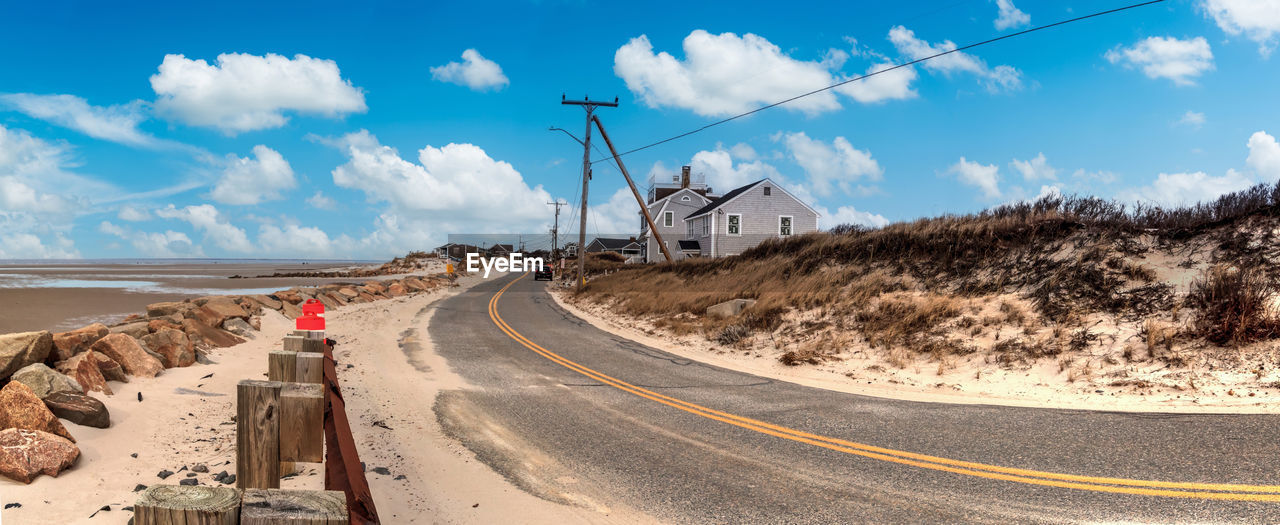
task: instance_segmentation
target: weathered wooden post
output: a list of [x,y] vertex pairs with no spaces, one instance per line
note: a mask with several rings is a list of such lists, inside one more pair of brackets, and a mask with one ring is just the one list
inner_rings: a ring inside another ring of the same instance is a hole
[[323,353],[318,353],[307,352],[295,354],[295,381],[299,383],[308,383],[319,384],[323,382]]
[[139,495],[134,505],[134,516],[132,522],[136,525],[236,525],[240,524],[241,490],[227,487],[157,485],[149,487]]
[[237,454],[236,463],[238,488],[279,488],[281,470],[279,450],[280,436],[280,396],[282,385],[279,381],[241,380],[237,387]]
[[339,491],[262,490],[261,490],[245,490],[243,497],[240,525],[348,525],[349,519],[344,493]]
[[285,383],[280,393],[280,409],[281,415],[279,444],[281,461],[294,462],[323,462],[323,420],[324,408],[323,387],[319,384]]
[[295,382],[297,369],[296,357],[300,354],[292,351],[277,351],[273,350],[268,353],[268,380],[272,381],[289,382]]

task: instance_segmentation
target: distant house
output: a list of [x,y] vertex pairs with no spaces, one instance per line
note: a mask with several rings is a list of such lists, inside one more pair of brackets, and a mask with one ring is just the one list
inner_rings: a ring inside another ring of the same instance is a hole
[[[656,184],[649,192],[650,200],[646,206],[660,236],[674,260],[680,260],[686,257],[689,252],[679,248],[678,244],[684,236],[686,229],[683,220],[693,212],[710,203],[715,197],[701,181],[692,182],[689,166],[684,166],[677,187],[676,182]],[[665,258],[658,243],[649,230],[647,221],[641,219],[641,234],[636,241],[642,245],[645,262],[664,262]]]
[[492,258],[504,258],[515,251],[513,244],[496,244],[488,248],[487,253],[487,257]]
[[611,238],[597,237],[587,244],[586,253],[592,253],[611,252],[618,253],[625,256],[629,259],[641,255],[641,246],[635,239],[623,238]]
[[767,239],[785,237],[817,231],[819,214],[811,207],[798,199],[774,182],[767,178],[735,189],[692,212],[684,220],[686,231],[683,239],[697,241],[700,257],[719,257],[739,254]]
[[439,257],[446,257],[451,259],[460,260],[465,259],[467,253],[484,253],[479,247],[472,245],[457,243],[447,243],[436,248],[436,252]]
[[577,257],[577,242],[570,242],[565,245],[563,249],[564,253],[566,257]]

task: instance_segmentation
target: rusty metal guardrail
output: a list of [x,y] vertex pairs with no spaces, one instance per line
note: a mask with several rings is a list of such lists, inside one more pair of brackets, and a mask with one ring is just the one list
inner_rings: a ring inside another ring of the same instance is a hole
[[374,503],[345,410],[345,405],[336,374],[336,363],[333,356],[333,346],[327,342],[324,348],[324,359],[323,370],[325,397],[324,424],[326,448],[325,465],[325,489],[342,491],[346,494],[347,506],[351,524],[380,524]]

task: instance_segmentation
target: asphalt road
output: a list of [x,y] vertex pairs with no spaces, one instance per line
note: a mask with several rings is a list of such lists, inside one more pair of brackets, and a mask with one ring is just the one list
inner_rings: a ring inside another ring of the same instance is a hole
[[562,309],[531,276],[514,275],[479,285],[442,303],[428,327],[437,350],[474,388],[444,393],[434,407],[445,430],[523,489],[550,500],[605,509],[623,506],[674,523],[1169,522],[1280,523],[1280,449],[1276,442],[1280,416],[1144,414],[907,402],[839,393],[754,376],[690,361],[598,330]]

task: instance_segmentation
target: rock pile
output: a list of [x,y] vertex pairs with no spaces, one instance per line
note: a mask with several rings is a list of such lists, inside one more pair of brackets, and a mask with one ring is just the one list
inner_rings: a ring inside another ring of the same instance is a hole
[[257,337],[263,310],[272,309],[292,320],[302,315],[301,305],[309,300],[320,300],[329,310],[353,303],[364,303],[426,291],[451,284],[449,278],[408,276],[400,279],[356,283],[344,282],[315,287],[294,288],[267,295],[213,296],[147,305],[145,316],[135,314],[112,326],[96,323],[60,334],[41,331],[0,335],[0,475],[28,484],[41,473],[53,476],[72,466],[80,454],[74,438],[60,420],[101,429],[110,427],[110,416],[104,404],[89,393],[113,394],[109,382],[129,382],[129,376],[148,378],[160,375],[166,368],[185,367],[201,361],[203,354],[213,348],[230,347]]

